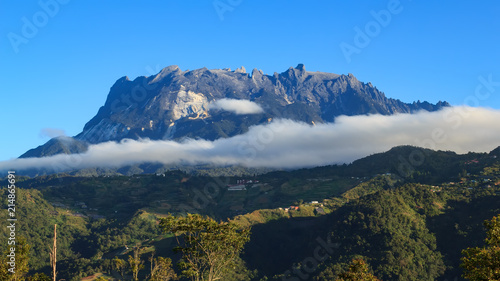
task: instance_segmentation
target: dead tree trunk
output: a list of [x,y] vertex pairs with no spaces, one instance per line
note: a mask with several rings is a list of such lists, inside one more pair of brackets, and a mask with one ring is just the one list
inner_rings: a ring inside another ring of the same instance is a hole
[[57,235],[56,228],[57,224],[55,224],[54,227],[54,235],[53,246],[51,249],[50,256],[50,260],[52,268],[52,273],[53,281],[56,281],[56,267],[57,257],[56,259],[57,251],[56,243],[57,239]]

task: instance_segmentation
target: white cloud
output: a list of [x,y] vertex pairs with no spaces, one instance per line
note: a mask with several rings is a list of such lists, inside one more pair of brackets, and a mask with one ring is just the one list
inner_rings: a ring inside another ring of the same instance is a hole
[[51,128],[44,128],[40,130],[39,135],[40,138],[47,138],[45,137],[51,138],[63,136],[67,136],[66,135],[65,131],[61,129]]
[[256,103],[248,100],[244,100],[230,99],[224,98],[209,104],[209,109],[218,109],[232,112],[239,115],[248,114],[255,114],[262,113],[263,111],[262,107]]
[[313,125],[286,120],[276,120],[266,125],[253,126],[247,133],[229,138],[212,141],[200,140],[186,140],[180,143],[172,141],[126,140],[119,143],[109,142],[91,146],[86,153],[74,155],[57,155],[52,157],[20,159],[0,162],[0,170],[14,169],[19,170],[30,168],[43,168],[55,170],[71,170],[92,167],[116,167],[147,162],[154,162],[168,164],[193,164],[208,163],[220,165],[241,165],[251,167],[297,168],[349,162],[371,154],[386,151],[395,146],[402,145],[414,145],[434,149],[455,151],[459,153],[476,152],[489,152],[500,145],[500,111],[491,109],[462,107],[452,107],[436,112],[422,112],[415,114],[401,114],[389,116],[376,115],[364,116],[342,116],[337,118],[335,123]]

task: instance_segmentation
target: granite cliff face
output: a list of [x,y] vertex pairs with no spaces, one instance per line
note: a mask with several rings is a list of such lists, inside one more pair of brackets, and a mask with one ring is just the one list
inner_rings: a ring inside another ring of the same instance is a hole
[[[246,132],[249,126],[267,123],[276,118],[285,118],[310,123],[333,122],[337,116],[347,115],[411,113],[421,110],[435,111],[450,104],[443,102],[432,104],[427,102],[407,103],[387,97],[370,83],[364,83],[357,80],[352,74],[340,75],[330,73],[306,71],[303,64],[279,74],[267,75],[256,69],[249,73],[242,67],[234,71],[227,69],[210,70],[206,68],[183,71],[176,66],[166,67],[154,76],[137,78],[132,81],[127,77],[120,78],[111,88],[106,102],[86,125],[81,133],[74,137],[80,148],[85,149],[84,144],[93,144],[108,141],[118,141],[125,138],[137,139],[141,138],[178,140],[186,137],[212,140],[223,137],[229,137]],[[237,114],[223,110],[215,110],[209,105],[224,98],[251,101],[263,107],[263,112],[255,114]],[[46,155],[47,151],[58,151],[66,153],[73,150],[51,149],[41,146],[28,154],[32,157],[37,155],[37,149]],[[49,141],[46,145],[60,145],[60,142]]]

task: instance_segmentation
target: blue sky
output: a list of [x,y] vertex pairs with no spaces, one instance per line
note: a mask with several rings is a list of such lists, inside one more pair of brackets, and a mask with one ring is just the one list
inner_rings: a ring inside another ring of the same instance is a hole
[[[1,99],[0,124],[3,134],[0,143],[0,160],[12,159],[50,139],[40,133],[49,129],[63,130],[70,136],[78,134],[104,103],[109,89],[118,78],[127,75],[132,79],[138,76],[154,74],[167,65],[179,65],[181,69],[245,67],[248,71],[256,67],[269,74],[285,71],[288,67],[303,63],[308,71],[322,71],[342,74],[353,73],[360,81],[371,82],[388,96],[407,102],[422,100],[433,102],[445,100],[455,105],[467,104],[500,109],[500,16],[500,1],[363,1],[223,0],[93,1],[60,0],[24,1],[0,0],[0,87]],[[475,91],[485,79],[495,82],[478,95]],[[354,51],[346,56],[346,50]]]

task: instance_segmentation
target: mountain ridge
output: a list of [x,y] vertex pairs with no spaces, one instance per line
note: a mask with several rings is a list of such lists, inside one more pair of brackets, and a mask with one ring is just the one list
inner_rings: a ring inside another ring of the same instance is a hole
[[[421,110],[434,111],[450,105],[446,102],[439,102],[435,104],[424,102],[405,103],[396,99],[389,98],[370,83],[360,82],[353,74],[341,75],[332,73],[307,71],[302,63],[279,74],[267,75],[257,68],[248,74],[243,66],[233,71],[226,69],[210,69],[205,68],[183,71],[177,66],[168,66],[155,75],[138,77],[131,81],[126,75],[117,80],[111,88],[105,103],[91,120],[86,123],[81,133],[74,137],[75,145],[83,148],[78,150],[49,148],[61,144],[53,141],[22,155],[21,158],[47,156],[47,150],[68,153],[85,151],[85,145],[111,141],[119,141],[126,138],[133,139],[148,138],[154,140],[178,140],[184,138],[200,138],[210,140],[235,136],[246,132],[250,126],[265,124],[273,119],[284,118],[311,124],[334,122],[336,117],[343,115],[355,115],[376,114],[389,115],[397,113],[414,113]],[[237,114],[223,110],[215,110],[210,106],[220,99],[245,100],[250,101],[262,107],[263,112],[255,114]]]

